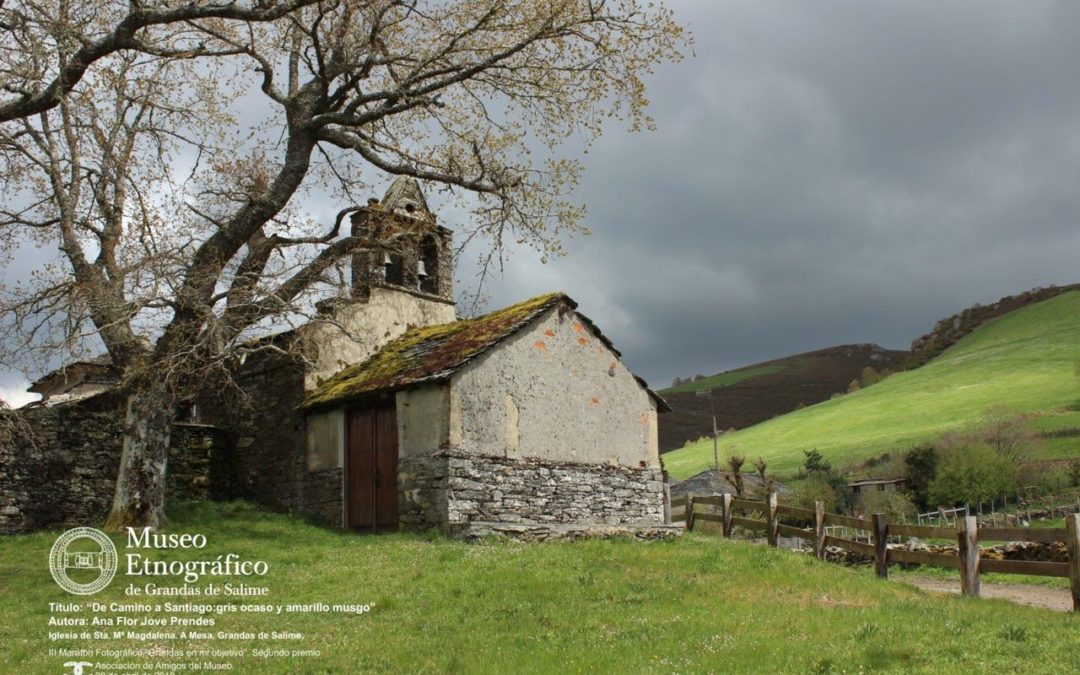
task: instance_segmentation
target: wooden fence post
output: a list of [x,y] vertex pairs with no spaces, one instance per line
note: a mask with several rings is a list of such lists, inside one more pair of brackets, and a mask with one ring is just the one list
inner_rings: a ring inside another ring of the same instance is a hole
[[693,493],[691,492],[686,493],[685,516],[686,527],[687,531],[692,531],[694,528],[694,506]]
[[826,560],[826,549],[825,510],[823,501],[815,501],[815,552],[818,560]]
[[874,513],[871,517],[872,525],[873,529],[872,534],[872,540],[874,548],[875,570],[878,577],[884,578],[888,578],[888,524],[884,513]]
[[664,501],[663,512],[664,523],[668,525],[672,525],[671,514],[671,502],[670,485],[667,479],[666,469],[663,473],[663,497]]
[[767,499],[767,533],[768,545],[775,548],[778,544],[778,504],[776,492],[770,492]]
[[722,531],[724,537],[729,538],[732,536],[732,495],[729,493],[723,493],[722,498]]
[[961,591],[965,596],[978,597],[980,592],[979,557],[978,528],[976,516],[965,516],[957,519],[958,541],[958,550],[960,561]]
[[1080,612],[1080,513],[1066,516],[1065,521],[1070,583],[1074,612]]

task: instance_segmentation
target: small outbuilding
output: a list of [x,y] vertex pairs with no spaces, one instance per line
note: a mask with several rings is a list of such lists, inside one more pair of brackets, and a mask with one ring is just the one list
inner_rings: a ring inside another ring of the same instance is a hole
[[[344,436],[345,525],[352,529],[440,526],[458,534],[521,530],[534,525],[581,527],[656,527],[664,524],[665,486],[657,444],[657,413],[667,405],[621,362],[619,352],[566,294],[552,293],[480,317],[410,330],[362,362],[342,370],[309,393],[304,402],[309,429],[342,424]],[[310,464],[334,462],[335,442],[322,443],[315,436],[309,447]]]

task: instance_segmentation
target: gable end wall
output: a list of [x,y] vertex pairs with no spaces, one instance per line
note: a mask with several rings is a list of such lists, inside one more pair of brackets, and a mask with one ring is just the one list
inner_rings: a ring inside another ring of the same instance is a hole
[[622,362],[571,309],[555,306],[518,333],[457,373],[451,381],[449,447],[465,454],[576,463],[617,465],[631,467],[659,467],[655,403]]

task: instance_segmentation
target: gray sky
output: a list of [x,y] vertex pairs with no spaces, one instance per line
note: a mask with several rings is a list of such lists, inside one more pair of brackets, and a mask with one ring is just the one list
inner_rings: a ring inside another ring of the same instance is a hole
[[[1080,255],[1080,90],[1080,2],[750,0],[729,1],[686,0],[670,3],[695,35],[697,57],[657,70],[650,92],[658,131],[631,135],[614,126],[585,158],[586,173],[577,198],[588,204],[591,236],[567,241],[568,256],[543,266],[528,250],[515,255],[489,289],[491,309],[557,288],[568,292],[615,342],[632,368],[659,388],[676,376],[710,373],[788,354],[847,342],[871,342],[902,349],[937,320],[976,302],[986,302],[1033,287],[1080,281],[1076,263]],[[26,385],[21,375],[0,373],[0,396],[7,398]],[[443,224],[454,228],[453,214],[443,214]]]

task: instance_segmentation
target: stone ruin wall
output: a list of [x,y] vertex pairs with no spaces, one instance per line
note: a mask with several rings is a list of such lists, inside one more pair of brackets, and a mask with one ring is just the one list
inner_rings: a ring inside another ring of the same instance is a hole
[[[40,529],[101,525],[112,504],[122,445],[122,412],[117,405],[105,405],[96,399],[82,402],[20,411],[34,431],[33,444],[19,438],[0,438],[0,534],[28,533]],[[203,425],[176,424],[173,429],[167,469],[168,497],[179,500],[200,500],[220,497],[216,490],[222,482],[223,460],[228,450],[227,437],[217,429]]]
[[304,417],[297,409],[303,399],[305,370],[298,360],[270,351],[251,356],[236,377],[236,381],[250,399],[250,403],[210,395],[200,401],[200,417],[216,426],[230,431],[234,448],[227,462],[228,498],[249,500],[279,511],[303,514],[320,523],[336,527],[341,527],[343,472],[341,468],[309,472],[306,463],[306,437]]

